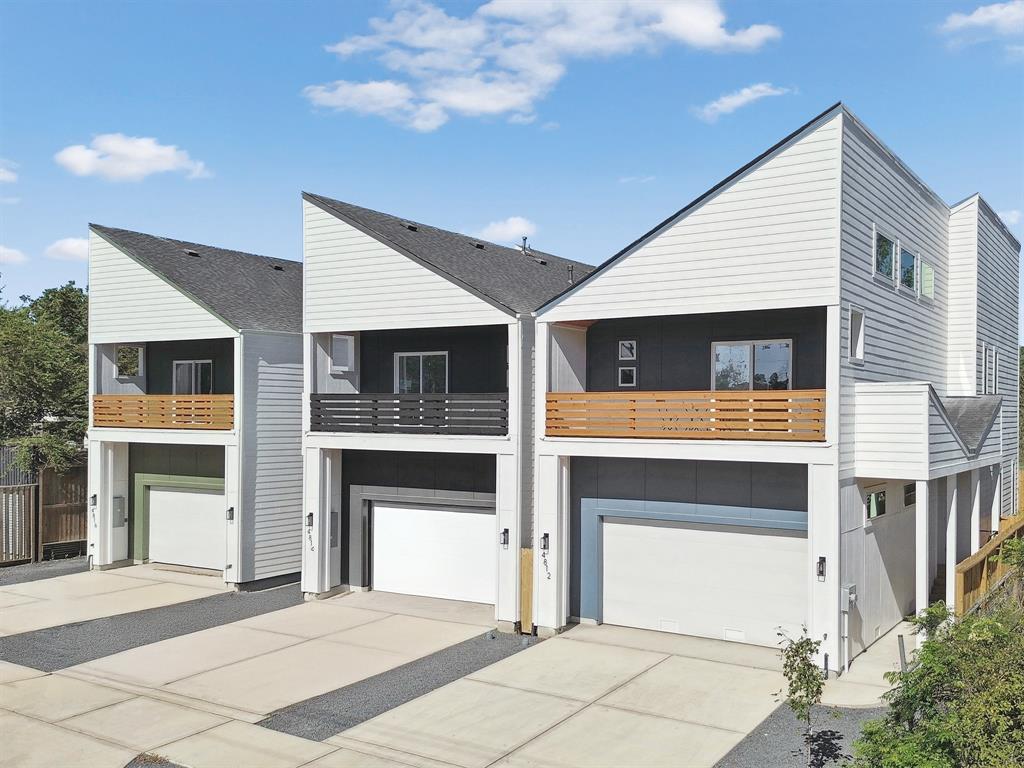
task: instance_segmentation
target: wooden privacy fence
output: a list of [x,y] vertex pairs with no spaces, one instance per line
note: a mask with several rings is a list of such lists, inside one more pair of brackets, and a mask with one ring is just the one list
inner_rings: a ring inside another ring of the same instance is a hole
[[34,560],[36,505],[36,485],[0,486],[0,564],[10,564]]
[[957,616],[962,616],[980,603],[992,588],[999,584],[1009,571],[1009,567],[999,557],[1004,543],[1010,539],[1024,537],[1024,515],[1019,515],[1003,520],[1001,530],[977,552],[956,565],[955,572],[955,612]]
[[224,430],[232,429],[234,425],[234,396],[230,394],[211,395],[93,395],[93,427]]
[[44,559],[84,553],[84,543],[87,537],[87,469],[84,465],[71,468],[59,474],[49,469],[41,470],[39,478],[38,558]]
[[652,438],[819,441],[825,440],[825,390],[757,390],[753,391],[661,391],[548,393],[546,400],[546,435],[552,437]]
[[439,393],[431,394],[311,394],[311,429],[315,431],[428,434],[505,435],[508,431],[508,393]]

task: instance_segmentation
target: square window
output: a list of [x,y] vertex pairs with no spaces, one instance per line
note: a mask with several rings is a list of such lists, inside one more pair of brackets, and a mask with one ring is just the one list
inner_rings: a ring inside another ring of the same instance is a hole
[[904,507],[908,508],[916,505],[916,483],[904,484],[903,492],[904,500]]
[[928,299],[934,299],[935,289],[935,274],[934,267],[929,263],[922,261],[920,265],[920,295]]
[[867,520],[873,520],[886,514],[886,492],[883,488],[879,490],[872,491],[867,494],[866,504]]
[[792,341],[788,339],[775,340],[732,342],[713,342],[712,388],[718,391],[739,390],[786,390],[791,388]]
[[331,339],[330,356],[331,360],[330,364],[332,372],[349,372],[354,370],[354,336],[345,334],[332,334]]
[[116,366],[115,378],[134,378],[142,376],[143,358],[143,348],[140,346],[119,346],[116,350],[115,368]]
[[874,269],[876,274],[891,280],[894,274],[895,256],[895,245],[893,240],[876,231],[875,235],[874,254]]
[[902,247],[900,249],[900,283],[901,287],[911,290],[916,290],[917,278],[917,260],[915,254]]
[[863,310],[851,307],[849,314],[849,320],[850,330],[848,355],[851,360],[863,363],[864,355],[865,315]]
[[636,367],[618,367],[618,386],[623,387],[636,387]]
[[448,389],[448,352],[429,352],[427,353],[395,353],[395,394],[417,394],[446,393]]
[[618,361],[633,361],[637,360],[637,344],[636,340],[620,340],[618,343]]

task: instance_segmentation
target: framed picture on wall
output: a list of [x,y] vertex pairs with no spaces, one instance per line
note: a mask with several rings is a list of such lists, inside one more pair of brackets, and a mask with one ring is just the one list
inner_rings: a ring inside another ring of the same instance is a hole
[[618,367],[618,386],[623,387],[636,387],[636,367]]
[[620,340],[618,343],[618,361],[637,361],[637,344],[636,340]]

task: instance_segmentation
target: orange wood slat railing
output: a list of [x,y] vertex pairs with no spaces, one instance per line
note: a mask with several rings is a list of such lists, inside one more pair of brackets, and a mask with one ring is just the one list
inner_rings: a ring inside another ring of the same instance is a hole
[[100,427],[170,429],[226,430],[234,427],[234,396],[230,394],[213,395],[95,395],[93,399],[93,426]]
[[999,559],[1002,545],[1010,538],[1024,537],[1024,514],[1012,517],[1003,519],[998,533],[975,553],[957,564],[955,570],[955,614],[960,617],[973,608],[1009,573],[1009,565]]
[[546,435],[552,437],[651,438],[688,439],[819,441],[825,440],[825,390],[758,390],[754,391],[660,391],[548,393],[546,400]]

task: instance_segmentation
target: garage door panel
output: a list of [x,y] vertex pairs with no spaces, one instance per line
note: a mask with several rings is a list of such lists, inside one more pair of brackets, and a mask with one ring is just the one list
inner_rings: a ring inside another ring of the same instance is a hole
[[218,570],[224,570],[226,545],[225,503],[223,493],[213,491],[169,486],[152,486],[149,490],[149,560],[157,562]]
[[371,568],[372,589],[423,596],[493,604],[495,600],[497,562],[495,517],[492,511],[440,507],[375,503],[373,507]]
[[806,613],[806,539],[800,536],[753,532],[748,529],[719,528],[606,520],[603,525],[603,622],[773,646],[777,643],[777,627],[798,635]]

